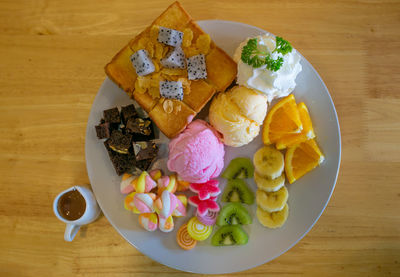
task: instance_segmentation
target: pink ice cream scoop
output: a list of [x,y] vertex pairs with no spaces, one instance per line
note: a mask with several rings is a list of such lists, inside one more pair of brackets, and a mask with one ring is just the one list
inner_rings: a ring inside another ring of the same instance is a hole
[[224,146],[220,139],[220,135],[208,124],[202,120],[195,120],[177,137],[169,142],[169,156],[167,165],[169,170],[175,172],[185,181],[193,183],[204,183],[219,176],[224,165]]

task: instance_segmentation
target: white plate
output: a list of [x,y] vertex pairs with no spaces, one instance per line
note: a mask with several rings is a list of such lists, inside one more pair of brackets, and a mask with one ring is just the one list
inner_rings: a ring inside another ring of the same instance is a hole
[[[185,271],[207,274],[228,273],[249,269],[272,260],[285,252],[293,246],[308,232],[318,219],[326,206],[334,189],[340,164],[341,148],[340,130],[334,105],[327,89],[320,77],[308,61],[302,58],[303,70],[297,78],[297,86],[294,92],[297,102],[304,101],[309,109],[319,144],[326,158],[322,165],[291,185],[287,185],[289,192],[289,218],[282,228],[275,230],[264,228],[258,222],[255,216],[255,203],[250,209],[254,223],[244,227],[249,236],[249,243],[243,246],[211,247],[210,238],[200,243],[191,251],[181,250],[175,240],[176,231],[190,216],[175,220],[175,230],[170,233],[144,231],[138,224],[138,216],[123,209],[124,196],[119,192],[120,177],[116,175],[102,142],[96,138],[95,127],[102,116],[102,111],[109,108],[128,104],[132,102],[125,93],[107,78],[102,85],[93,104],[87,126],[85,150],[88,174],[95,194],[104,214],[117,231],[130,243],[140,251],[154,260],[170,267]],[[213,40],[231,56],[238,44],[249,36],[255,36],[266,32],[256,27],[234,22],[212,20],[198,22],[205,32],[209,33]],[[253,153],[263,144],[258,136],[251,144],[238,148],[226,147],[225,166],[234,157],[243,156],[252,157]],[[248,184],[255,192],[256,186],[254,181],[249,179]],[[189,208],[189,214],[193,213],[193,208]],[[225,184],[222,178],[222,189]]]

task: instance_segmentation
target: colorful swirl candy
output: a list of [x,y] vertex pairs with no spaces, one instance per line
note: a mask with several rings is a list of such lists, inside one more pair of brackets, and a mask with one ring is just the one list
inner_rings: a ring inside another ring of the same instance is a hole
[[135,188],[134,187],[132,184],[133,182],[137,177],[132,175],[133,174],[125,173],[124,173],[121,180],[120,186],[120,190],[122,194],[128,194],[134,191]]
[[156,210],[154,210],[154,205],[153,205],[155,198],[156,200],[156,195],[152,193],[136,193],[133,198],[133,204],[136,209],[141,213],[152,213]]
[[212,231],[212,226],[209,226],[205,225],[198,220],[197,217],[192,217],[189,221],[187,225],[187,229],[190,236],[194,239],[198,241],[202,241],[206,239],[211,235]]
[[139,222],[142,227],[146,230],[149,231],[154,231],[157,229],[158,225],[158,218],[157,214],[153,213],[143,213],[139,215]]
[[196,214],[197,219],[202,223],[209,226],[214,225],[215,225],[217,219],[218,213],[219,212],[208,211],[207,214],[206,214],[202,216],[197,213]]
[[158,195],[161,195],[164,190],[168,191],[174,194],[177,188],[176,176],[174,175],[170,175],[172,176],[164,176],[160,178],[157,182],[158,186]]
[[178,244],[182,249],[187,250],[193,249],[196,246],[197,242],[196,240],[195,240],[189,235],[187,227],[187,224],[183,224],[179,229],[177,233],[176,238]]
[[172,216],[170,216],[167,218],[163,218],[159,216],[158,218],[159,222],[159,229],[163,232],[171,232],[173,230],[174,226],[174,224]]

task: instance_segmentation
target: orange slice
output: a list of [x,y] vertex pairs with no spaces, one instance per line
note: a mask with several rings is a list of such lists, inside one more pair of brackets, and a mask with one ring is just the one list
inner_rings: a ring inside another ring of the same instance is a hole
[[301,132],[297,134],[288,134],[283,136],[276,141],[276,148],[280,150],[293,145],[298,144],[307,140],[312,139],[316,136],[315,135],[312,124],[311,118],[310,118],[308,110],[306,106],[303,102],[302,102],[297,105],[297,107],[302,124],[303,128]]
[[270,144],[275,142],[284,135],[300,133],[302,129],[302,124],[295,100],[294,95],[292,94],[281,100],[272,107],[264,121],[263,132],[263,136],[262,134],[264,144]]
[[288,181],[292,183],[300,178],[323,162],[324,157],[317,144],[314,139],[312,139],[295,145],[288,148],[285,155],[285,171]]

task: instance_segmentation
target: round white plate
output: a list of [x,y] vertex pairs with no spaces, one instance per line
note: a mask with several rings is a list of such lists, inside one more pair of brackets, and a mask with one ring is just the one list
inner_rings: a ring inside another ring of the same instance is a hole
[[[303,70],[297,78],[297,86],[294,92],[297,102],[304,101],[309,109],[319,144],[326,158],[322,165],[291,185],[287,184],[289,192],[289,218],[282,228],[274,230],[262,227],[255,215],[256,204],[249,207],[253,220],[253,224],[243,227],[249,236],[249,244],[242,246],[215,247],[210,244],[211,237],[205,241],[199,242],[193,250],[187,251],[180,249],[175,240],[177,229],[190,218],[194,208],[189,208],[188,216],[175,220],[175,229],[172,233],[148,232],[142,229],[138,223],[138,216],[127,211],[123,207],[124,196],[119,191],[120,177],[116,174],[101,140],[97,139],[94,126],[98,124],[104,110],[117,106],[126,105],[132,102],[125,93],[107,78],[102,85],[94,101],[88,121],[85,146],[88,175],[93,189],[103,213],[118,232],[130,243],[144,254],[164,265],[184,271],[207,274],[229,273],[249,269],[272,260],[282,254],[293,246],[308,232],[318,219],[326,206],[334,189],[340,164],[341,148],[340,130],[334,105],[327,89],[320,77],[308,61],[302,58]],[[240,42],[249,37],[258,35],[266,32],[256,27],[234,22],[211,20],[198,22],[205,32],[209,33],[215,43],[231,55]],[[257,149],[263,145],[260,136],[248,145],[237,148],[226,147],[225,167],[233,157],[244,156],[251,158]],[[255,192],[256,186],[252,178],[246,181]],[[225,187],[225,181],[221,179],[221,189]],[[161,154],[167,155],[164,147]],[[160,160],[161,167],[166,160]]]

